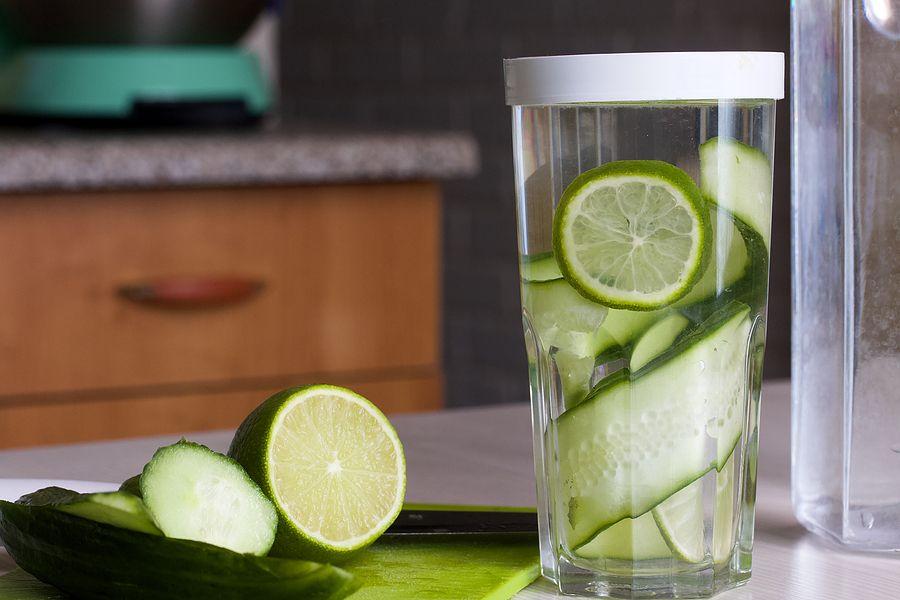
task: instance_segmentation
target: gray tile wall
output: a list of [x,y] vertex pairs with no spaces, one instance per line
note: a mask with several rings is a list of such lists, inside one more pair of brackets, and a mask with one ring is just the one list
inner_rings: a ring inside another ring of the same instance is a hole
[[[527,400],[526,370],[519,318],[509,113],[504,103],[501,58],[523,55],[668,50],[787,50],[789,9],[785,0],[444,0],[286,0],[282,30],[282,108],[286,118],[319,124],[380,129],[461,129],[474,131],[483,152],[483,172],[474,179],[447,184],[445,194],[445,306],[444,357],[447,375],[448,401],[452,406]],[[787,101],[779,106],[769,341],[766,376],[786,376],[789,372],[789,150]]]

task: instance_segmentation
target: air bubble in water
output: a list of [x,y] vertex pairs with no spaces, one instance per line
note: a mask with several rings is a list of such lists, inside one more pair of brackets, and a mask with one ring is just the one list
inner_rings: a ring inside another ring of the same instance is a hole
[[699,368],[700,372],[703,372],[705,369],[706,368],[705,361],[701,360],[698,363]]
[[875,520],[874,515],[867,511],[862,511],[860,514],[861,523],[865,529],[870,529],[874,526]]

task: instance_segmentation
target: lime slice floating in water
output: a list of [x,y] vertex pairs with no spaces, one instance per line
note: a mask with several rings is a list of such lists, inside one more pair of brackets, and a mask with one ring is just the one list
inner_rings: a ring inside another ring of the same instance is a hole
[[274,502],[279,514],[279,528],[271,554],[329,562],[342,560],[376,540],[394,520],[402,507],[405,491],[405,461],[400,440],[386,417],[368,400],[348,389],[327,385],[315,385],[285,390],[269,398],[246,419],[235,435],[229,454],[240,462]]
[[660,532],[674,555],[682,560],[694,563],[701,562],[705,556],[703,507],[702,498],[703,479],[699,479],[680,490],[653,509],[653,516],[659,527]]
[[716,473],[716,497],[713,524],[712,557],[715,563],[721,563],[730,559],[733,550],[735,538],[734,504],[735,492],[735,454],[734,450],[721,471]]
[[564,278],[585,297],[610,307],[634,310],[652,310],[675,302],[689,291],[702,272],[710,238],[707,206],[691,177],[671,164],[659,161],[617,161],[590,170],[577,177],[565,190],[555,213],[553,237],[555,255]]

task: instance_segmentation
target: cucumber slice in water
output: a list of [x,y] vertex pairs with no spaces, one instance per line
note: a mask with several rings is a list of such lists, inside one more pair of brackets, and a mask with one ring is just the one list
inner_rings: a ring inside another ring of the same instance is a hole
[[[698,330],[680,339],[653,368],[632,377],[629,371],[619,371],[600,383],[585,401],[564,413],[555,423],[563,496],[559,502],[566,525],[566,544],[575,550],[595,537],[601,531],[623,519],[640,516],[726,460],[742,430],[746,393],[745,356],[750,327],[749,306],[735,302],[712,315]],[[710,457],[706,449],[711,438],[717,439],[717,456]]]
[[623,519],[600,533],[587,543],[576,550],[575,554],[580,557],[589,559],[602,558],[625,560],[643,560],[665,558],[670,558],[672,554],[651,513],[647,513],[635,519]]
[[711,204],[709,216],[712,230],[709,261],[702,276],[686,296],[676,304],[680,307],[684,307],[713,298],[747,276],[751,266],[751,253],[749,249],[751,241],[746,239],[733,215],[715,204]]
[[166,536],[203,542],[245,554],[264,555],[270,550],[275,538],[277,519],[275,507],[237,462],[202,445],[182,440],[176,444],[158,449],[144,469],[139,482],[144,502],[156,523]]
[[82,494],[58,487],[49,487],[25,496],[18,501],[25,505],[51,506],[60,511],[97,522],[125,529],[156,535],[163,535],[153,521],[140,498],[122,491],[103,493]]
[[530,256],[523,259],[520,268],[523,281],[530,282],[540,282],[551,281],[564,278],[552,253],[544,253],[538,255]]
[[636,339],[654,323],[667,314],[671,314],[671,310],[667,309],[652,311],[631,311],[619,309],[610,309],[597,334],[595,347],[598,355],[606,354],[617,348],[624,349]]
[[554,360],[562,387],[564,400],[566,407],[572,407],[583,400],[589,393],[591,380],[595,366],[595,360],[593,356],[581,357],[565,351],[559,351],[554,356]]
[[770,247],[771,219],[771,209],[773,186],[772,168],[767,157],[762,151],[730,138],[716,137],[705,142],[699,147],[700,161],[700,187],[704,196],[737,216],[753,228],[763,239],[766,247]]
[[715,205],[711,205],[709,215],[712,234],[708,261],[701,277],[686,295],[670,308],[653,311],[634,311],[611,309],[607,315],[598,332],[596,347],[598,356],[615,348],[626,348],[645,333],[650,327],[672,314],[672,308],[689,311],[692,306],[708,302],[750,276],[751,265],[765,259],[765,248],[761,246],[762,256],[758,256],[761,239],[745,225],[739,223],[730,213]]
[[690,322],[687,318],[680,314],[674,313],[658,321],[645,332],[635,344],[632,350],[629,363],[630,369],[634,372],[638,371],[654,359],[662,354],[671,347],[676,338],[686,329]]
[[563,279],[548,282],[526,283],[523,287],[524,305],[541,344],[547,352],[552,348],[567,352],[576,357],[593,357],[596,353],[597,331],[607,313],[607,308],[584,298]]

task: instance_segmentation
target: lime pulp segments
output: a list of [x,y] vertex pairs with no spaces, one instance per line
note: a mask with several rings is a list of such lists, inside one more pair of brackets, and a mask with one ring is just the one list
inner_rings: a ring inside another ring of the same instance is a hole
[[249,416],[239,428],[228,453],[241,463],[275,503],[279,516],[279,528],[271,554],[327,562],[343,560],[375,541],[395,519],[403,504],[406,480],[403,449],[396,432],[381,411],[365,398],[345,388],[327,385],[313,385],[284,390],[269,398]]
[[565,279],[585,297],[609,307],[633,310],[652,310],[671,304],[686,294],[703,272],[704,262],[707,258],[710,230],[707,205],[690,176],[673,165],[660,161],[619,161],[609,163],[582,173],[565,190],[554,215],[553,234],[554,254]]

